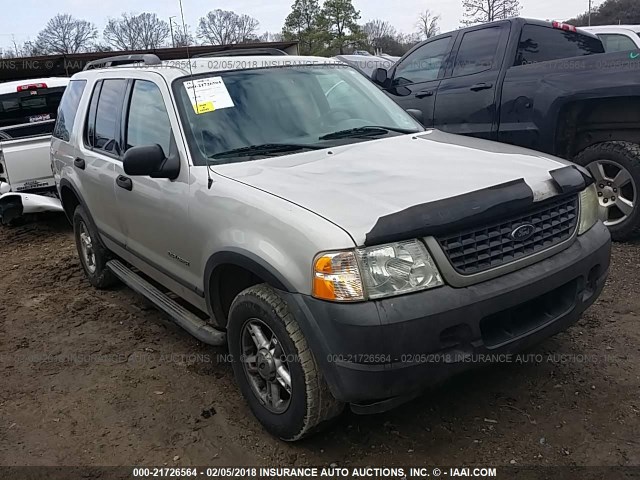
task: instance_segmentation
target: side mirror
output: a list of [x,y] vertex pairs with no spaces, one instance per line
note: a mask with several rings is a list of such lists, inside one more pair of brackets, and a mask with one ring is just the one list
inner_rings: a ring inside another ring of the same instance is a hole
[[387,70],[383,68],[375,68],[372,73],[371,78],[375,83],[381,86],[385,86],[389,79]]
[[421,124],[425,123],[424,122],[424,116],[422,110],[418,109],[406,109],[406,112],[410,115]]
[[178,155],[166,157],[161,146],[157,145],[141,146],[132,147],[125,152],[123,159],[123,167],[126,174],[134,176],[149,176],[153,178],[162,178],[175,179],[178,175],[180,165]]

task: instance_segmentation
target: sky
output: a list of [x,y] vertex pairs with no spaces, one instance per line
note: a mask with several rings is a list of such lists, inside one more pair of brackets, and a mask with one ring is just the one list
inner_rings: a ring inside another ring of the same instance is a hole
[[[145,11],[153,12],[167,21],[170,16],[180,16],[179,0],[49,0],[22,0],[15,2],[0,0],[1,4],[11,4],[11,13],[0,15],[0,47],[10,48],[13,38],[18,43],[33,39],[51,17],[59,13],[66,13],[93,22],[101,33],[109,17],[117,17],[124,12],[140,13]],[[417,18],[420,12],[427,8],[441,16],[440,26],[442,32],[458,28],[462,17],[462,0],[353,0],[354,6],[361,11],[361,23],[378,18],[387,20],[400,31],[410,33],[414,31]],[[191,31],[195,32],[199,18],[211,10],[218,8],[251,15],[260,21],[259,31],[279,32],[294,0],[183,0],[185,20],[191,27]],[[541,19],[565,20],[588,10],[588,0],[520,0],[522,16]],[[594,0],[594,6],[603,0]]]

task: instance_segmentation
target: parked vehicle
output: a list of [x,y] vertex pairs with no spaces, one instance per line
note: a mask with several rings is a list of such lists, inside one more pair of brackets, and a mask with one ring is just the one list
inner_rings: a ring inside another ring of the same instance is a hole
[[7,223],[24,214],[45,211],[63,211],[60,202],[54,195],[56,190],[51,168],[50,153],[50,141],[61,98],[69,80],[65,78],[44,78],[25,81],[8,82],[0,84],[0,218],[3,223]]
[[602,42],[594,35],[565,24],[515,18],[458,30],[434,37],[416,46],[388,71],[381,69],[374,72],[376,82],[403,108],[416,110],[424,125],[448,132],[489,139],[530,148],[568,159],[587,167],[595,178],[605,221],[615,239],[626,240],[640,233],[640,70],[640,58],[622,52],[604,54]]
[[378,68],[390,69],[400,57],[384,56],[360,55],[355,54],[351,55],[338,55],[334,58],[340,61],[348,64],[362,72],[366,76],[370,78],[374,71]]
[[[74,76],[62,102],[77,108],[58,118],[56,129],[69,134],[53,137],[51,149],[55,177],[64,209],[73,226],[80,261],[91,284],[103,289],[119,279],[147,298],[197,338],[211,345],[228,345],[237,382],[253,413],[270,433],[291,442],[311,433],[341,412],[347,402],[357,413],[377,413],[414,397],[430,385],[472,366],[475,354],[502,354],[518,351],[570,326],[599,295],[607,277],[611,245],[609,232],[598,219],[598,193],[587,171],[563,160],[522,148],[425,129],[364,76],[342,63],[317,57],[234,57],[161,63],[155,56],[135,57],[145,65],[102,68],[101,62]],[[351,95],[333,98],[328,93],[338,84],[347,86]]]
[[609,53],[623,51],[634,51],[640,49],[640,25],[608,25],[606,26],[580,27],[580,29],[596,35],[603,43],[605,51]]

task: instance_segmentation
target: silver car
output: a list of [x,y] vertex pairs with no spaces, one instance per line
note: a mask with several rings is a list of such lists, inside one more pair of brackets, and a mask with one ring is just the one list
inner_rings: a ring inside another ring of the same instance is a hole
[[91,284],[103,289],[120,280],[142,294],[193,335],[210,345],[228,345],[237,382],[252,411],[269,432],[287,441],[299,440],[339,414],[347,403],[357,414],[382,412],[419,395],[425,388],[455,373],[473,367],[477,357],[518,351],[570,326],[601,292],[609,269],[610,235],[598,218],[598,195],[587,172],[565,161],[525,149],[425,129],[355,69],[337,61],[312,57],[233,57],[164,62],[149,56],[105,59],[73,77],[63,103],[76,113],[57,118],[65,138],[53,138],[51,150],[55,178],[64,209],[73,226],[81,264]]

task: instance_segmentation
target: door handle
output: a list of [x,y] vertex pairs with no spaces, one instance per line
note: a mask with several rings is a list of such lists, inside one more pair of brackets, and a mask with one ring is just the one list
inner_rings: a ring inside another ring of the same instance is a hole
[[486,83],[482,82],[484,83],[479,83],[472,86],[470,88],[471,91],[479,91],[487,89],[491,89],[493,86],[494,85],[490,83]]
[[84,170],[85,170],[86,164],[85,165],[85,160],[81,158],[76,158],[74,161],[74,166],[79,169]]
[[419,92],[414,96],[418,99],[420,99],[428,97],[433,96],[435,92],[433,90],[430,90],[426,91],[421,91]]
[[120,187],[126,190],[131,191],[133,187],[133,184],[131,179],[125,176],[121,175],[119,175],[116,180],[116,184]]

